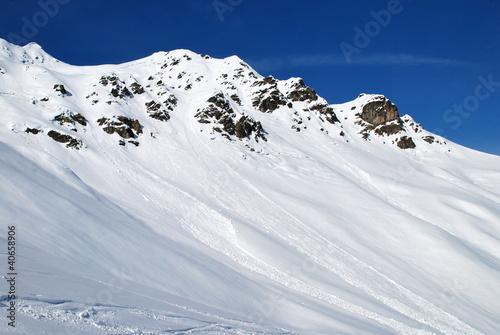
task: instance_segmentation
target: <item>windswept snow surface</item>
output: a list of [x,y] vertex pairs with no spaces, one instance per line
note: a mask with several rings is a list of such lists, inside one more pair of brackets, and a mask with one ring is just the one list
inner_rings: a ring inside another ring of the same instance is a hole
[[[355,111],[381,96],[365,94],[346,104],[330,105],[340,122],[329,123],[305,101],[293,100],[269,113],[256,108],[255,94],[287,93],[300,79],[281,81],[262,93],[263,78],[235,56],[219,60],[182,50],[155,54],[147,58],[120,65],[77,67],[57,61],[35,44],[19,47],[0,40],[0,202],[2,254],[0,271],[7,276],[6,240],[8,224],[17,226],[17,328],[8,327],[6,316],[0,324],[0,333],[33,334],[423,334],[456,335],[497,334],[500,325],[500,158],[464,148],[419,128],[409,116],[401,117],[406,135],[412,138],[417,147],[403,150],[395,146],[396,135],[361,137]],[[248,116],[261,123],[267,141],[249,136],[238,138],[213,129],[214,119],[201,123],[196,116],[217,93],[221,95],[237,117]],[[141,131],[126,139],[104,130],[98,119],[116,120],[120,115],[140,122]],[[170,117],[167,121],[149,117],[146,103],[158,100]],[[47,136],[51,129],[80,141],[79,149],[69,148]],[[86,122],[59,122],[56,115],[84,115]],[[7,316],[7,283],[2,283],[0,305]],[[145,89],[123,94],[123,87],[134,87],[133,82]],[[436,143],[423,140],[424,136],[434,136]],[[64,85],[67,94],[56,89],[55,85]],[[176,100],[168,110],[165,99]],[[319,96],[315,103],[327,103]]]

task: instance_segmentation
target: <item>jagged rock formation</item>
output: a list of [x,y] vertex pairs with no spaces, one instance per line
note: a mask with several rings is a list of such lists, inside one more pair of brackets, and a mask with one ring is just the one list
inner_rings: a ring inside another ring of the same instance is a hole
[[74,114],[70,111],[69,111],[62,113],[54,117],[54,120],[58,121],[60,125],[67,124],[75,125],[75,121],[76,122],[83,126],[87,126],[88,122],[85,117],[81,114],[80,113]]
[[384,98],[380,101],[373,101],[368,103],[364,106],[360,115],[361,119],[367,122],[375,127],[386,124],[392,121],[399,120],[399,116],[397,107],[389,100]]
[[363,127],[362,134],[367,134],[371,131],[380,136],[396,134],[404,130],[403,123],[399,115],[397,107],[389,100],[382,96],[378,96],[363,106],[361,112],[356,114],[359,119],[356,123]]
[[60,132],[53,130],[51,130],[46,134],[56,142],[65,143],[67,148],[73,148],[78,150],[82,147],[82,143],[81,140],[78,140],[69,135],[61,134]]
[[28,133],[35,134],[35,135],[39,133],[40,131],[39,129],[33,128],[28,128],[30,127],[26,128],[25,132]]
[[299,80],[295,82],[290,86],[291,90],[287,92],[287,98],[291,100],[292,101],[306,101],[310,102],[315,101],[319,98],[314,89],[311,88],[305,85],[302,79],[299,79]]
[[[383,96],[363,94],[353,101],[340,105],[333,105],[321,97],[300,78],[279,80],[271,76],[261,77],[247,64],[235,56],[220,60],[183,50],[164,53],[158,53],[144,60],[106,68],[101,71],[97,67],[85,74],[86,93],[78,87],[70,87],[73,81],[59,78],[52,80],[52,89],[33,93],[29,100],[37,109],[56,111],[52,113],[51,125],[33,124],[27,134],[35,134],[35,130],[48,132],[58,125],[61,133],[70,130],[81,134],[81,141],[86,142],[86,131],[99,126],[106,134],[119,135],[118,144],[123,145],[127,143],[139,144],[138,137],[144,133],[151,134],[140,141],[153,141],[161,131],[168,132],[178,127],[181,120],[196,120],[195,125],[210,138],[244,142],[244,146],[250,148],[255,144],[272,143],[276,132],[270,127],[274,120],[278,120],[277,124],[291,131],[289,136],[297,136],[303,132],[318,132],[346,143],[356,142],[365,144],[377,142],[384,145],[392,145],[396,148],[411,149],[431,145],[444,145],[443,141],[431,134],[423,132],[422,128],[412,120],[401,118],[396,105]],[[49,66],[58,62],[46,54],[39,54],[34,57],[22,55],[22,64],[30,64],[31,68]],[[2,65],[1,72],[7,73]]]
[[214,124],[212,130],[231,140],[233,135],[240,139],[243,138],[250,138],[252,134],[254,139],[257,141],[260,139],[267,141],[264,135],[265,131],[264,131],[260,122],[247,115],[242,115],[238,116],[222,92],[221,91],[207,100],[208,106],[198,111],[195,115],[195,117],[199,123],[208,124]]
[[[322,116],[330,123],[333,124],[337,122],[340,122],[335,113],[333,108],[327,105],[328,104],[323,104],[319,103],[310,107],[310,110],[316,111]],[[323,121],[321,117],[319,118]]]
[[143,133],[141,125],[138,120],[129,118],[124,116],[116,116],[112,118],[105,118],[103,117],[97,120],[97,123],[102,127],[103,131],[110,135],[116,133],[123,138],[127,139],[132,138],[136,138],[138,135]]
[[64,85],[60,84],[57,84],[52,88],[56,91],[54,92],[59,92],[61,96],[71,95],[66,89]]
[[[154,100],[151,101],[146,103],[145,104],[149,116],[160,121],[166,121],[170,120],[170,116],[168,112],[164,109],[163,108],[162,104]],[[172,105],[168,105],[168,110],[173,110],[173,109]],[[174,107],[176,104],[176,100],[172,100],[174,101]],[[165,103],[165,104],[169,103],[168,99]]]
[[260,89],[254,94],[252,106],[256,108],[263,113],[271,113],[278,109],[281,106],[287,105],[287,100],[283,94],[279,90],[277,85],[278,81],[272,77],[266,77],[261,80],[257,80],[251,85]]
[[397,146],[402,149],[412,149],[416,147],[415,143],[413,142],[412,138],[411,138],[407,136],[402,136],[397,142]]

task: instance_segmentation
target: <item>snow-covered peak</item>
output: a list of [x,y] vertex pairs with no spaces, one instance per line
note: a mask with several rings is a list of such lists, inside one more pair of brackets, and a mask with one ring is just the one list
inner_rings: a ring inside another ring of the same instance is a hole
[[[271,76],[264,78],[237,56],[217,59],[182,49],[157,53],[139,60],[116,65],[77,67],[55,61],[36,44],[30,44],[20,48],[2,40],[5,56],[9,63],[0,64],[0,73],[11,78],[16,77],[15,85],[4,85],[3,90],[18,92],[19,105],[26,104],[34,111],[12,116],[17,120],[16,127],[26,122],[23,117],[39,118],[41,105],[49,120],[63,112],[83,115],[89,121],[88,127],[109,127],[111,120],[119,115],[139,122],[146,131],[186,122],[194,123],[193,127],[206,134],[207,139],[214,137],[227,141],[236,141],[252,149],[256,146],[263,150],[274,145],[273,138],[291,138],[305,136],[321,138],[326,135],[330,139],[370,150],[370,146],[388,145],[398,149],[414,149],[420,140],[418,132],[408,132],[404,122],[400,119],[397,107],[381,94],[361,94],[353,101],[338,105],[333,105],[321,97],[300,78],[277,80]],[[43,132],[57,131],[62,134],[64,129],[55,129],[43,117],[36,126]],[[255,143],[260,136],[255,136],[256,129],[267,134],[268,144]],[[67,134],[85,147],[93,138],[86,139],[86,134],[77,137]],[[150,118],[169,123],[165,125],[153,125]],[[425,135],[425,146],[435,143],[428,140],[430,135]],[[105,123],[97,122],[104,117],[110,119]],[[123,144],[124,138],[118,138],[117,144]],[[181,113],[189,115],[188,119],[181,117]],[[142,143],[136,138],[133,143]]]
[[47,62],[55,61],[55,59],[43,50],[41,46],[34,42],[30,42],[24,46],[18,46],[8,42],[6,40],[0,39],[0,60],[6,61],[10,61],[18,63],[27,64],[43,64]]

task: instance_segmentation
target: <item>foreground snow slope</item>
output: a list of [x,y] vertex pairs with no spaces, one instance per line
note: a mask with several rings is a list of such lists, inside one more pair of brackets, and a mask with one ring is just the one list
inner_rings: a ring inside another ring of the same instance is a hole
[[[410,116],[399,117],[396,106],[380,95],[361,95],[352,102],[331,106],[297,78],[282,81],[262,77],[235,56],[220,60],[182,50],[156,54],[130,63],[79,68],[57,61],[33,43],[22,48],[0,40],[0,179],[0,213],[5,222],[1,239],[5,243],[7,223],[18,227],[19,272],[17,333],[100,334],[492,334],[500,328],[500,241],[500,158],[460,147],[422,129]],[[0,326],[2,332],[12,331],[4,321]],[[8,304],[5,294],[0,303]]]

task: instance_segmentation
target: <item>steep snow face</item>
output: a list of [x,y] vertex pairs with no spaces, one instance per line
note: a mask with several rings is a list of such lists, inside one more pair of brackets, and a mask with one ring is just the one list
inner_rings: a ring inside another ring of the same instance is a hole
[[[382,95],[363,94],[350,103],[330,104],[299,78],[284,80],[261,76],[236,56],[220,60],[183,50],[159,53],[127,64],[79,67],[58,62],[35,44],[19,47],[0,40],[0,179],[0,212],[6,223],[17,225],[19,245],[18,332],[24,334],[40,333],[115,334],[153,334],[174,333],[221,334],[492,334],[499,328],[500,214],[500,159],[452,144],[427,131]],[[0,329],[6,333],[9,328],[4,321]],[[7,299],[4,294],[0,303],[6,308]]]

